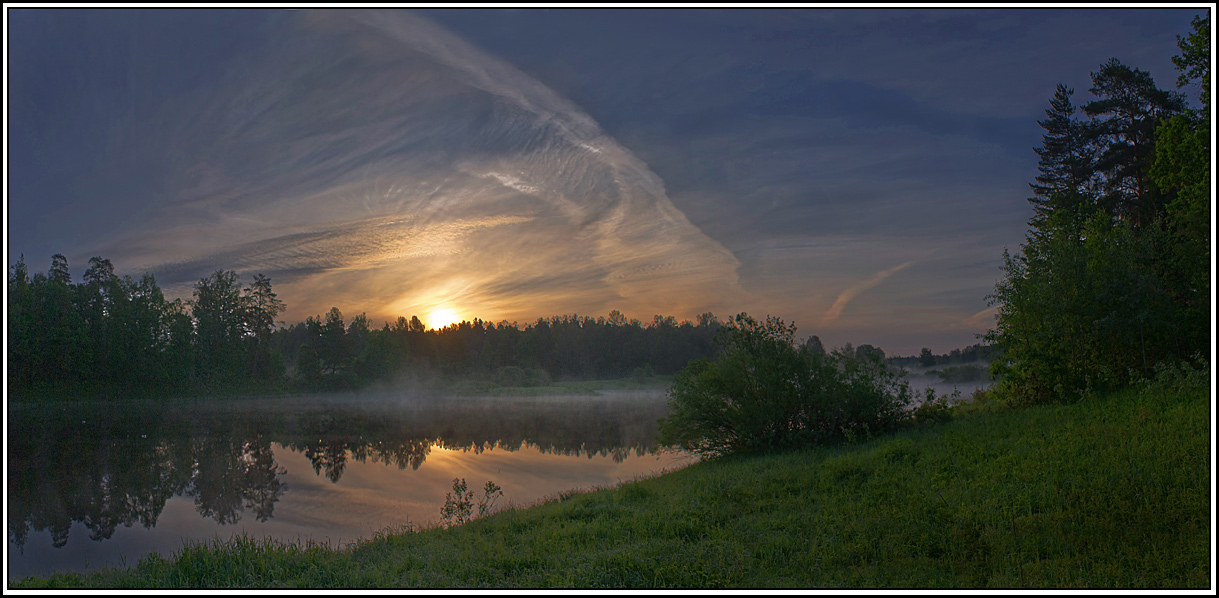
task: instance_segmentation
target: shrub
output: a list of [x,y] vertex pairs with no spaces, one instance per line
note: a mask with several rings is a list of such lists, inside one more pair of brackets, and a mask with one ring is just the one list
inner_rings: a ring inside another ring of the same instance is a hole
[[[451,492],[447,493],[445,504],[441,509],[442,523],[446,526],[461,525],[478,517],[484,516],[491,512],[496,500],[504,495],[502,489],[491,481],[487,481],[483,489],[483,496],[479,497],[476,505],[474,492],[468,489],[465,478],[454,478]],[[473,512],[477,505],[477,515]]]
[[960,399],[960,390],[955,390],[950,394],[938,394],[929,386],[925,391],[925,398],[922,403],[911,411],[911,420],[916,424],[941,422],[951,419],[950,400],[955,403]]
[[742,312],[721,329],[716,338],[720,351],[717,361],[695,360],[677,374],[668,394],[671,415],[661,420],[659,443],[679,447],[710,457],[731,453],[791,448],[868,436],[894,428],[905,416],[904,407],[911,401],[908,385],[884,364],[881,352],[853,350],[849,345],[826,354],[806,344],[797,348],[793,341],[795,327],[771,316],[761,323]]

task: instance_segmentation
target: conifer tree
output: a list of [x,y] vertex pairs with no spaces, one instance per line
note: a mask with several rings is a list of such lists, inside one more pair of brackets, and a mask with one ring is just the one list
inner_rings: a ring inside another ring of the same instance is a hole
[[1035,197],[1028,199],[1034,206],[1035,216],[1029,223],[1036,228],[1042,226],[1053,212],[1069,209],[1075,216],[1086,216],[1086,207],[1090,206],[1095,185],[1094,163],[1095,157],[1094,147],[1087,141],[1087,125],[1074,117],[1076,109],[1070,100],[1074,90],[1059,84],[1047,110],[1047,119],[1037,122],[1045,131],[1042,147],[1033,150],[1039,155],[1039,174],[1030,185]]
[[1161,121],[1183,111],[1185,106],[1182,94],[1158,89],[1148,72],[1128,67],[1114,57],[1092,75],[1093,86],[1090,91],[1099,98],[1083,106],[1083,112],[1094,120],[1088,131],[1090,140],[1099,145],[1096,168],[1104,176],[1102,204],[1111,215],[1127,222],[1137,230],[1151,223],[1155,213],[1163,207],[1164,199],[1155,187],[1148,172],[1154,159],[1155,130]]

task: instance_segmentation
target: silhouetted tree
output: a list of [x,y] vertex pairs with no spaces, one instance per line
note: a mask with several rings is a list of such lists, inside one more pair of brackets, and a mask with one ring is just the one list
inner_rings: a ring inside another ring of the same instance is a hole
[[218,270],[210,276],[195,283],[191,312],[195,323],[197,373],[206,380],[231,382],[243,370],[246,363],[243,340],[248,331],[247,302],[243,297],[236,273],[231,271]]
[[1047,118],[1037,123],[1046,131],[1041,148],[1034,148],[1039,157],[1039,174],[1030,185],[1035,197],[1028,199],[1034,208],[1035,215],[1030,223],[1035,229],[1044,223],[1051,212],[1069,210],[1079,213],[1084,219],[1088,214],[1088,207],[1094,202],[1095,174],[1095,147],[1089,142],[1087,124],[1074,119],[1075,108],[1071,102],[1072,89],[1059,84],[1046,112]]
[[1184,98],[1178,93],[1158,89],[1149,73],[1123,65],[1114,57],[1092,75],[1092,93],[1099,98],[1083,106],[1083,112],[1094,120],[1089,130],[1091,140],[1099,145],[1096,169],[1104,175],[1102,204],[1111,215],[1129,222],[1133,228],[1138,229],[1151,223],[1156,213],[1162,209],[1164,200],[1153,184],[1148,172],[1154,159],[1154,133],[1161,120],[1184,111]]
[[60,283],[66,286],[71,284],[71,277],[68,265],[67,259],[64,255],[56,253],[52,257],[52,265],[48,272],[48,277],[51,281]]
[[[1181,94],[1159,90],[1146,72],[1130,68],[1113,58],[1094,74],[1092,92],[1098,98],[1083,107],[1092,120],[1088,137],[1098,150],[1096,169],[1102,183],[1101,209],[1091,214],[1067,208],[1080,203],[1071,190],[1051,191],[1017,256],[1004,252],[1004,276],[989,299],[999,309],[995,328],[986,335],[1003,354],[991,367],[1000,376],[999,393],[1016,402],[1070,401],[1095,390],[1127,384],[1132,373],[1149,376],[1151,366],[1161,361],[1186,358],[1198,351],[1209,353],[1207,302],[1209,282],[1208,232],[1200,225],[1209,199],[1209,129],[1186,117]],[[1180,57],[1179,63],[1194,65],[1197,61]]]
[[[254,378],[259,379],[282,374],[282,356],[274,354],[269,344],[269,338],[273,331],[275,319],[286,307],[273,291],[270,279],[262,274],[256,274],[254,279],[244,291],[244,300],[247,311],[247,327],[252,334],[251,363],[251,373]],[[280,365],[273,367],[273,363]]]
[[935,365],[936,361],[935,357],[930,349],[926,347],[921,349],[919,358],[920,364],[926,367],[931,367]]

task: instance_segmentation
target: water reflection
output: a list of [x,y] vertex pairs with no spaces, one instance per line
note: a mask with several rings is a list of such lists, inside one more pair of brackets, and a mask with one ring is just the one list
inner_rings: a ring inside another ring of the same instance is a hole
[[[262,522],[273,516],[275,504],[285,489],[279,478],[286,472],[275,464],[269,438],[263,436],[223,438],[208,436],[196,438],[180,433],[190,427],[168,421],[154,427],[136,417],[125,421],[126,412],[94,413],[88,418],[34,416],[34,425],[14,434],[10,417],[9,450],[8,534],[11,543],[22,546],[31,529],[50,531],[55,548],[65,546],[73,522],[83,523],[93,541],[111,538],[118,526],[153,528],[167,500],[178,495],[192,497],[198,513],[225,525],[239,521],[245,509]],[[137,436],[123,430],[141,430]]]
[[488,450],[515,452],[527,447],[546,454],[608,457],[618,464],[631,455],[652,454],[656,420],[665,414],[665,403],[654,394],[640,396],[528,398],[463,398],[420,400],[302,398],[211,402],[167,406],[140,402],[45,407],[9,405],[9,546],[23,547],[32,530],[49,531],[54,548],[66,546],[71,526],[82,523],[93,541],[109,540],[119,526],[154,528],[168,500],[177,496],[192,498],[196,513],[221,525],[233,525],[247,516],[263,522],[274,517],[276,504],[291,489],[284,480],[287,469],[276,461],[272,443],[304,456],[316,475],[338,484],[351,461],[379,463],[417,471],[435,450],[481,453]]

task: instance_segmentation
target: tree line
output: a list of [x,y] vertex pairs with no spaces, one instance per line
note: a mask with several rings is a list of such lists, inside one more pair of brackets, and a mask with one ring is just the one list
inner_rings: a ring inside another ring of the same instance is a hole
[[945,354],[935,354],[929,347],[923,347],[918,355],[912,356],[895,356],[887,358],[887,362],[900,367],[913,366],[933,367],[937,365],[949,365],[971,363],[980,361],[988,363],[993,360],[997,350],[993,345],[978,343],[962,348],[955,348]]
[[9,385],[15,396],[89,396],[118,398],[134,396],[355,389],[378,381],[475,379],[502,386],[546,386],[553,379],[600,379],[675,373],[691,360],[713,354],[712,340],[720,324],[714,313],[703,313],[692,322],[657,315],[647,324],[614,311],[607,317],[554,316],[523,325],[513,322],[465,321],[439,329],[426,329],[418,317],[402,317],[377,329],[363,313],[346,320],[338,307],[300,323],[276,326],[276,319],[286,306],[274,291],[270,279],[258,273],[243,287],[236,272],[219,270],[195,283],[192,298],[167,300],[151,274],[118,277],[109,259],[93,257],[82,281],[73,284],[65,256],[56,254],[47,273],[30,274],[23,255],[9,271]]
[[542,318],[522,326],[515,322],[492,323],[477,318],[428,331],[417,317],[402,317],[373,329],[364,313],[353,317],[346,325],[341,311],[334,307],[323,317],[308,317],[305,322],[277,329],[270,341],[294,367],[294,375],[299,383],[313,388],[347,388],[378,380],[389,380],[406,376],[438,376],[449,379],[468,377],[489,380],[503,386],[534,386],[547,384],[552,378],[575,379],[600,379],[675,373],[691,359],[711,355],[713,335],[720,325],[713,313],[703,313],[692,322],[656,315],[648,325],[614,310],[606,318],[571,315]]
[[73,284],[66,257],[56,254],[47,273],[30,273],[22,256],[10,270],[8,280],[9,385],[14,394],[126,396],[221,389],[244,383],[268,388],[283,371],[282,361],[268,343],[274,322],[284,305],[274,294],[269,278],[258,274],[244,289],[233,272],[219,271],[195,284],[192,300],[167,300],[151,274],[144,274],[137,280],[129,276],[118,277],[110,260],[93,256],[81,282]]
[[1004,251],[1004,275],[988,299],[999,308],[995,328],[984,337],[998,346],[1003,356],[994,362],[995,373],[1002,376],[999,393],[1016,403],[1036,403],[1074,399],[1102,389],[1119,387],[1149,374],[1157,363],[1210,357],[1210,50],[1209,15],[1193,19],[1193,32],[1177,41],[1181,53],[1172,59],[1179,71],[1178,88],[1200,84],[1201,111],[1188,108],[1183,93],[1158,89],[1148,73],[1112,59],[1091,74],[1093,99],[1078,108],[1072,101],[1073,90],[1060,84],[1040,125],[1045,131],[1039,154],[1039,172],[1031,186],[1034,211],[1026,241],[1015,256]]

